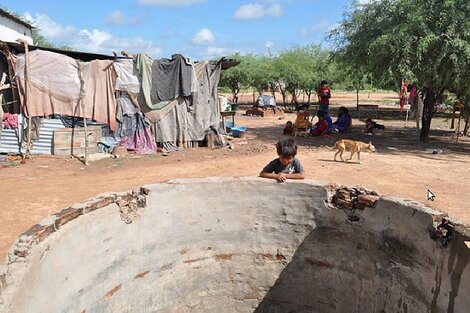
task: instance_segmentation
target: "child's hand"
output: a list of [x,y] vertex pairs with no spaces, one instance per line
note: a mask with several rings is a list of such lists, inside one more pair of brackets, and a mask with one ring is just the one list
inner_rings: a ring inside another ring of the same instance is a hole
[[286,174],[281,172],[282,173],[279,173],[276,177],[277,182],[281,183],[287,180]]

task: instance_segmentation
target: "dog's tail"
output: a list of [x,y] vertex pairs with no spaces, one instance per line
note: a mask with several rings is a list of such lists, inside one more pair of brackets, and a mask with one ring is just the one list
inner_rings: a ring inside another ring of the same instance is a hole
[[322,146],[331,150],[333,150],[337,149],[338,142],[336,142],[335,145],[330,147],[330,146],[326,145]]

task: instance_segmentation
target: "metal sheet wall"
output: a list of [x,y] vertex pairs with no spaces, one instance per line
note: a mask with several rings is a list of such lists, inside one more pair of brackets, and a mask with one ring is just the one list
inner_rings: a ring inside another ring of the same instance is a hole
[[[33,140],[31,152],[33,154],[41,154],[48,155],[52,154],[53,140],[53,131],[56,129],[65,128],[65,127],[60,119],[53,119],[43,118],[39,132],[39,140]],[[20,150],[23,154],[26,150],[24,146],[20,148],[19,138],[21,138],[21,131],[23,127],[23,116],[19,114],[19,123],[20,127],[17,129],[5,129],[2,123],[2,133],[0,145],[0,153],[20,153]]]

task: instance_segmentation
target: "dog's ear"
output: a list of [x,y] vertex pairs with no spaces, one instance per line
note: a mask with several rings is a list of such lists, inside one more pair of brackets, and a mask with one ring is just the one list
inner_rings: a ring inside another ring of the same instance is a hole
[[372,145],[371,141],[370,140],[369,145]]

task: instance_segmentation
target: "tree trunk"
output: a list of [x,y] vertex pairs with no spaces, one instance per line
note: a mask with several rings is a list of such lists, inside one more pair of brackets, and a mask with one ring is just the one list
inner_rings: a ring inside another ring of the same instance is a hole
[[359,111],[359,91],[361,90],[357,89],[356,90],[356,110]]
[[463,136],[467,136],[467,135],[469,128],[470,124],[469,121],[470,123],[470,118],[468,117],[466,117],[465,120],[465,124],[463,132]]
[[429,138],[429,134],[431,123],[432,118],[434,113],[434,108],[437,97],[437,96],[434,91],[429,90],[428,91],[424,100],[424,106],[423,111],[421,131],[419,140],[422,142],[428,142]]
[[276,101],[276,97],[275,93],[276,91],[276,87],[274,83],[270,83],[271,92],[273,96],[273,97]]
[[232,100],[234,103],[238,103],[238,94],[240,90],[238,87],[239,86],[233,86],[233,84],[231,88],[232,92]]

